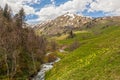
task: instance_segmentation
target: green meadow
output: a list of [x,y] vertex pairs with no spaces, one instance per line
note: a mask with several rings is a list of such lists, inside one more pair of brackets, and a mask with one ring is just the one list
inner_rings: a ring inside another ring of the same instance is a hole
[[120,80],[120,27],[118,26],[112,26],[108,27],[93,27],[82,32],[73,32],[75,33],[75,37],[74,38],[70,38],[58,39],[57,41],[59,45],[69,45],[73,43],[71,42],[78,41],[80,45],[80,46],[72,51],[68,50],[70,49],[66,49],[67,51],[67,53],[58,53],[58,56],[62,57],[61,61],[55,64],[53,68],[46,73],[46,80]]

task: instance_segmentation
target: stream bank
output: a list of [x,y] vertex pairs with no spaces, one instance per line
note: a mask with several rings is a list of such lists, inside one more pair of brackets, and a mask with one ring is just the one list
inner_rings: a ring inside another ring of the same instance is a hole
[[62,59],[58,58],[53,62],[47,63],[41,65],[41,69],[38,73],[37,76],[33,77],[35,78],[31,80],[45,80],[45,72],[53,68],[54,63],[58,62]]

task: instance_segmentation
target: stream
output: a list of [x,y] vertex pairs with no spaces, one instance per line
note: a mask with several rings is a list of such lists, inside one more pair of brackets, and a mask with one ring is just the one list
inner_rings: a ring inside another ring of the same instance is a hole
[[35,78],[32,80],[45,80],[45,72],[53,68],[54,63],[61,61],[60,60],[60,58],[57,58],[54,62],[46,63],[42,65],[41,64],[41,69],[38,73],[36,77],[35,75]]

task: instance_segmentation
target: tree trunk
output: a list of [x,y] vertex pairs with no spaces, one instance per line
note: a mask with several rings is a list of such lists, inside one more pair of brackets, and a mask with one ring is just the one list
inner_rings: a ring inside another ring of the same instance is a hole
[[7,70],[7,73],[6,73],[9,80],[10,71],[9,70],[9,66],[7,60],[7,54],[5,52],[5,62]]
[[37,71],[35,61],[33,53],[31,53],[32,57],[33,65],[35,73]]
[[16,74],[17,66],[17,62],[15,54],[13,52],[12,57],[13,57],[12,64],[12,72],[11,70],[10,80],[12,80],[15,74]]

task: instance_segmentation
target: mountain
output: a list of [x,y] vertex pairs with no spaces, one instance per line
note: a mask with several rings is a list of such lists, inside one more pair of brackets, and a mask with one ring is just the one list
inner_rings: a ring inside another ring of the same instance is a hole
[[[46,73],[46,80],[120,80],[120,62],[119,64],[120,58],[119,59],[120,55],[120,33],[120,16],[108,16],[106,17],[94,18],[90,21],[85,24],[85,28],[83,30],[85,31],[74,31],[74,32],[76,36],[73,38],[56,39],[59,44],[63,46],[67,46],[67,48],[65,48],[66,52],[67,53],[60,54],[59,52],[55,54],[59,55],[60,58],[62,58],[61,61],[55,64],[53,69],[52,69]],[[73,52],[69,49],[74,48]],[[78,45],[79,43],[79,46],[77,46]],[[57,38],[59,38],[58,36]],[[76,45],[77,47],[76,49]]]
[[92,21],[87,23],[86,26],[87,27],[94,27],[98,26],[99,28],[99,26],[103,27],[112,26],[116,26],[120,25],[120,16],[108,16],[104,17],[101,17],[92,19]]
[[95,26],[102,26],[100,27],[104,26],[104,27],[112,25],[120,25],[120,16],[110,16],[102,17],[94,18],[82,16],[75,14],[69,13],[65,13],[67,14],[64,14],[60,16],[59,16],[56,18],[52,20],[47,21],[36,25],[35,24],[34,29],[38,35],[42,34],[50,36],[58,36],[64,33],[67,33],[71,30],[81,30],[85,28],[89,28]]
[[53,35],[60,35],[61,33],[65,33],[71,29],[81,29],[84,25],[92,20],[92,18],[88,17],[81,16],[76,14],[68,13],[65,14],[60,16],[53,20],[50,20],[46,22],[36,25],[34,29],[35,29],[38,34]]

